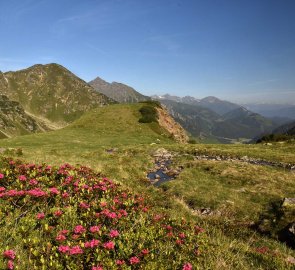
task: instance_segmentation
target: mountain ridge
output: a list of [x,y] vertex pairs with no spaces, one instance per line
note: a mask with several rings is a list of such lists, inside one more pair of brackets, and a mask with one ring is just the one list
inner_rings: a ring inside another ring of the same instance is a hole
[[64,67],[58,64],[52,63],[47,65],[37,64],[22,70],[0,73],[0,94],[7,96],[12,101],[19,102],[26,112],[34,116],[43,118],[50,122],[57,123],[61,126],[64,126],[81,116],[86,111],[96,107],[114,103],[114,101],[102,94],[96,92],[91,86]]
[[148,100],[150,100],[150,97],[145,96],[136,91],[135,89],[127,85],[122,83],[116,82],[109,83],[99,77],[96,77],[95,79],[89,82],[89,86],[90,85],[98,92],[103,94],[116,101],[120,103],[133,103]]

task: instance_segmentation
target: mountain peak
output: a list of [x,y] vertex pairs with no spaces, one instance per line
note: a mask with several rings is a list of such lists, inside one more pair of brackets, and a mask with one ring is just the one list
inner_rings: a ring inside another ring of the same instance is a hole
[[89,86],[90,84],[96,91],[105,95],[120,103],[136,103],[136,102],[149,100],[150,98],[141,94],[131,87],[122,83],[116,82],[109,83],[105,81],[99,77],[97,77],[97,78],[89,82]]
[[221,100],[213,96],[209,96],[207,97],[206,97],[202,99],[201,100],[201,101],[211,103],[221,102]]

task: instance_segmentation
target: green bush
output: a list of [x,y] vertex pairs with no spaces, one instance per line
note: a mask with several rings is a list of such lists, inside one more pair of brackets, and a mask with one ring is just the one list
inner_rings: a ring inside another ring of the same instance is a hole
[[149,105],[145,105],[139,110],[142,116],[139,120],[140,123],[145,123],[158,122],[158,116],[157,111],[154,106]]

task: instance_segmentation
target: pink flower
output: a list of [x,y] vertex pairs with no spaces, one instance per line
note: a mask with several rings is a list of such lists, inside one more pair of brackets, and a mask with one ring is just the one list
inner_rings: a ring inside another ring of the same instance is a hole
[[14,260],[16,255],[14,250],[7,250],[3,252],[3,256],[6,258],[13,260]]
[[64,213],[60,210],[58,210],[54,212],[54,215],[57,217],[59,217]]
[[77,239],[81,236],[78,234],[73,234],[72,237],[72,239],[76,240]]
[[62,195],[63,198],[68,198],[69,196],[70,195],[66,192],[65,191]]
[[201,233],[205,231],[204,229],[198,226],[196,226],[194,227],[195,231],[195,234],[197,234]]
[[106,202],[102,202],[101,201],[100,206],[103,207],[107,206],[107,203]]
[[179,237],[182,239],[186,238],[185,237],[185,234],[183,233],[179,233]]
[[86,209],[90,208],[90,205],[86,204],[88,203],[82,202],[79,204],[80,209],[81,208]]
[[68,234],[69,232],[69,230],[62,230],[62,232],[61,230],[59,234]]
[[31,179],[29,182],[29,184],[33,186],[38,184],[38,181],[35,179]]
[[8,260],[7,265],[7,269],[12,270],[14,269],[14,262],[12,260]]
[[91,270],[103,270],[103,267],[101,266],[93,266]]
[[92,239],[91,241],[85,242],[84,246],[86,247],[84,248],[93,248],[99,245],[100,241],[96,239]]
[[176,242],[177,245],[182,245],[183,244],[183,240],[177,239]]
[[77,234],[81,234],[87,231],[86,230],[82,225],[78,225],[74,228],[74,232]]
[[117,214],[114,212],[112,212],[107,215],[107,216],[112,219],[113,219],[117,218]]
[[114,249],[115,245],[115,243],[111,241],[108,242],[103,244],[103,247],[108,250]]
[[83,251],[80,246],[73,246],[70,250],[70,255],[83,254]]
[[120,235],[118,231],[116,230],[111,230],[109,236],[112,238],[114,238]]
[[29,195],[33,197],[43,197],[47,195],[47,193],[43,191],[39,188],[35,188],[37,189],[28,190],[27,193]]
[[68,246],[61,246],[63,245],[59,246],[58,250],[60,251],[58,252],[64,253],[68,253],[70,251],[70,247]]
[[140,259],[138,257],[134,256],[135,257],[131,257],[129,260],[129,261],[131,265],[140,263]]
[[59,193],[59,190],[55,187],[51,187],[53,188],[49,188],[50,193],[56,195],[60,194]]
[[116,264],[118,265],[122,265],[126,263],[125,262],[124,260],[116,260]]
[[149,254],[149,250],[147,249],[143,249],[141,252],[144,256],[148,254]]
[[191,264],[190,263],[186,263],[185,265],[184,263],[182,270],[192,270],[193,269]]
[[56,238],[57,241],[62,241],[66,240],[66,238],[63,234],[59,234]]
[[45,215],[42,211],[40,214],[39,212],[36,216],[37,219],[40,220],[45,218]]
[[21,175],[19,177],[20,182],[21,181],[26,181],[27,178],[25,177],[27,176]]
[[4,187],[0,187],[0,192],[4,192],[6,189]]
[[91,233],[99,232],[100,228],[100,226],[91,226],[89,230],[90,230]]
[[0,173],[0,179],[3,179],[4,178],[4,174]]

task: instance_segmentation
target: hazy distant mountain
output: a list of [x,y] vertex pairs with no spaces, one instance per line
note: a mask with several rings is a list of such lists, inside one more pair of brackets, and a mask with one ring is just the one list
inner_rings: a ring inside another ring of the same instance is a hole
[[292,122],[285,124],[275,129],[274,129],[272,133],[275,134],[282,134],[291,135],[295,135],[295,121],[292,121]]
[[[214,138],[222,142],[230,141],[232,139],[239,139],[241,138],[250,139],[261,134],[271,131],[276,126],[271,120],[250,111],[240,106],[232,106],[237,108],[228,112],[222,116],[210,109],[202,106],[201,102],[197,102],[193,105],[180,102],[174,97],[174,99],[178,101],[168,100],[163,96],[156,100],[158,100],[167,107],[170,113],[174,118],[177,121],[191,134],[196,137],[201,137]],[[225,104],[219,102],[218,99],[213,101],[213,103],[220,104]],[[206,102],[213,100],[208,98]],[[222,111],[226,111],[224,107]]]
[[181,97],[169,95],[170,94],[167,94],[163,95],[155,95],[151,96],[151,98],[159,100],[169,100],[177,102],[179,102],[191,105],[195,105],[199,104],[200,100],[190,96]]
[[241,106],[227,101],[221,100],[215,97],[211,96],[210,96],[200,100],[200,105],[201,105],[212,110],[220,115],[222,115],[234,110],[240,108]]
[[162,99],[159,101],[164,105],[165,105],[171,115],[175,120],[181,124],[181,126],[194,136],[197,137],[212,137],[211,131],[214,127],[215,122],[221,117],[214,112],[206,108],[200,106],[187,104],[170,100]]
[[64,125],[78,118],[86,111],[93,108],[115,102],[104,95],[97,92],[89,85],[65,68],[57,64],[50,64],[46,65],[35,65],[29,68],[13,72],[0,73],[0,94],[5,95],[12,101],[18,101],[24,110],[36,118]]
[[124,84],[115,82],[109,83],[98,77],[88,83],[98,92],[103,94],[116,101],[120,103],[135,103],[141,101],[150,100],[150,97],[145,96],[141,94],[131,87]]
[[250,139],[262,134],[269,132],[275,127],[274,123],[270,120],[256,113],[253,113],[245,108],[241,107],[223,115],[222,120],[218,122],[212,132],[216,136],[231,138],[245,138]]
[[172,96],[168,94],[167,94],[160,96],[156,95],[152,96],[152,98],[160,100],[164,99],[187,104],[201,106],[209,109],[215,112],[220,115],[222,115],[233,110],[241,107],[242,106],[227,101],[221,100],[215,97],[211,96],[201,99],[197,99],[193,97],[189,96],[181,97],[176,96]]
[[291,119],[295,119],[295,105],[283,104],[245,104],[244,106],[250,110],[258,113],[266,117],[278,117],[293,120]]

